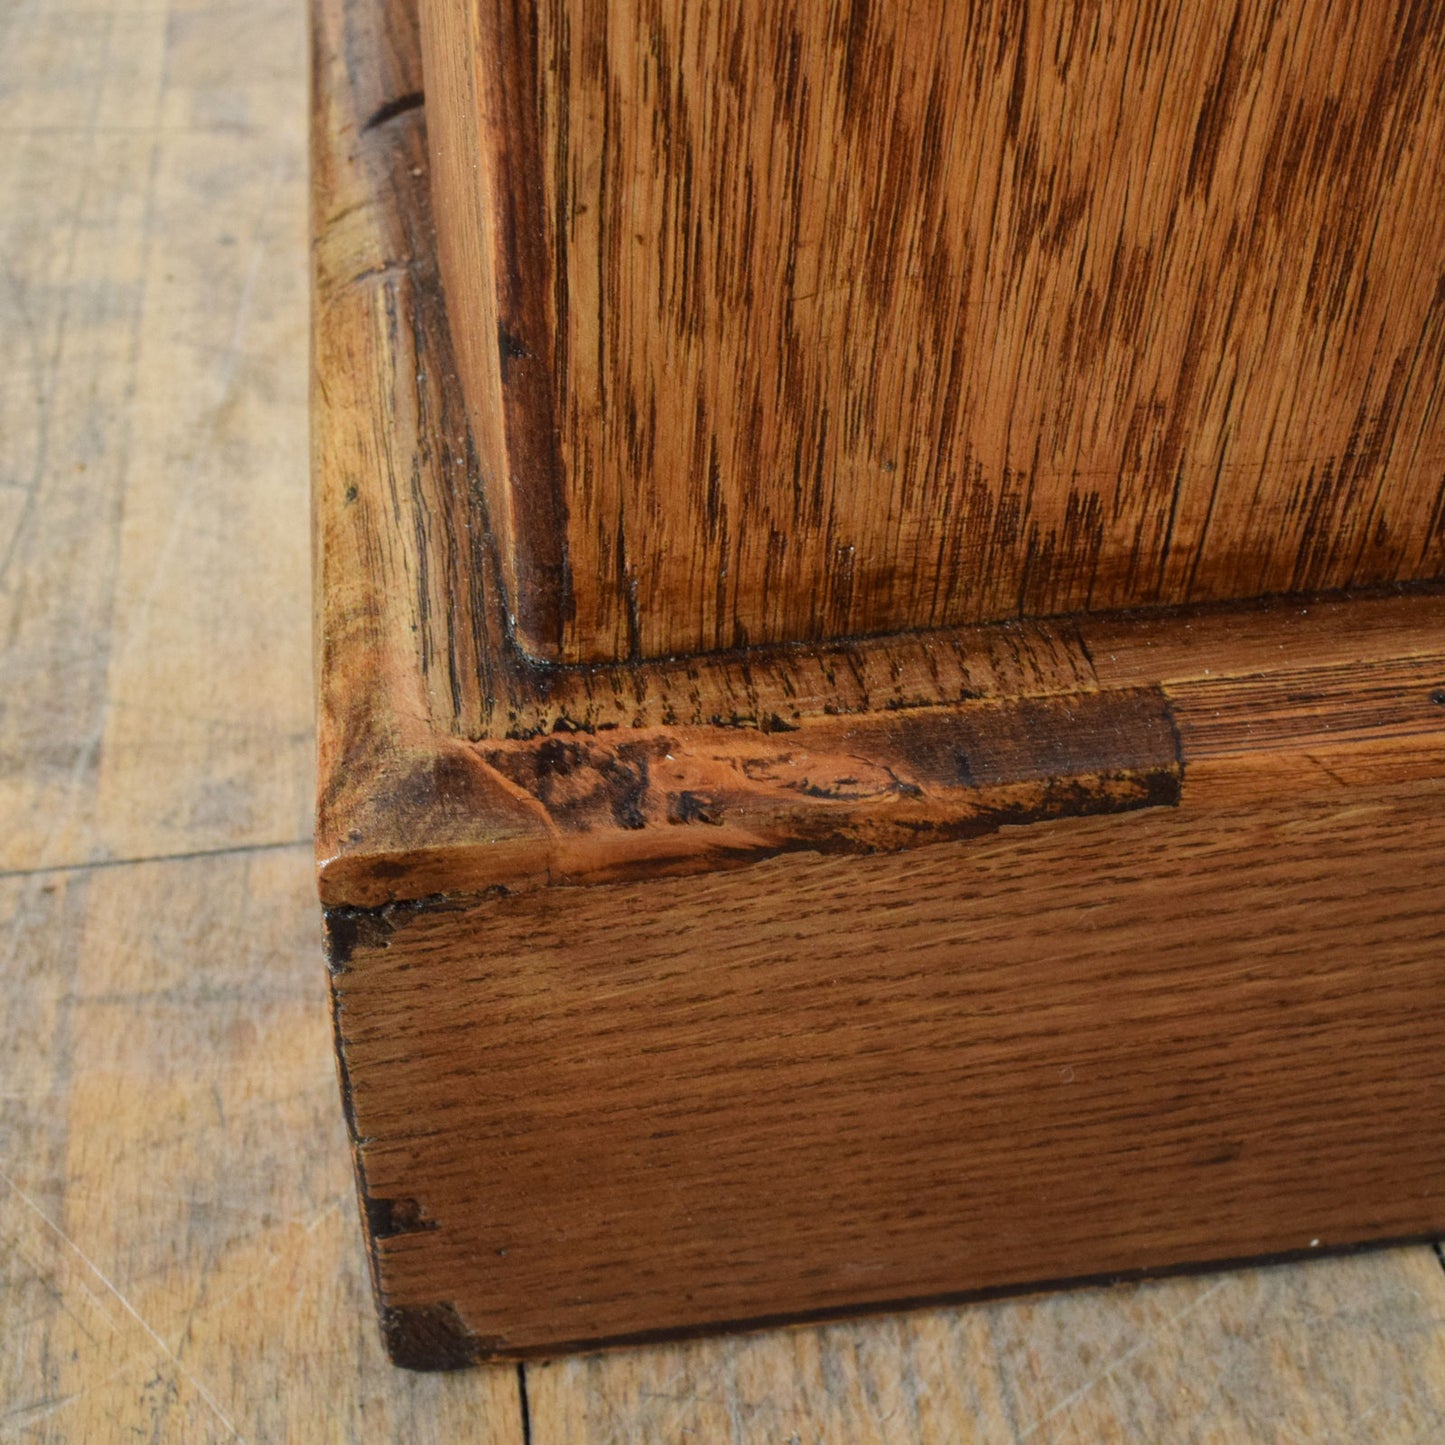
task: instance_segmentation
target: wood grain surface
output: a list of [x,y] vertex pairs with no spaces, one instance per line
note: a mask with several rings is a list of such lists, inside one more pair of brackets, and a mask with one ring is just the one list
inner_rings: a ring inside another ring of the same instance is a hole
[[[1112,654],[1128,656],[1127,624],[1063,620],[604,667],[538,668],[517,652],[497,557],[466,511],[481,478],[469,449],[447,318],[441,310],[421,130],[390,96],[416,96],[415,39],[381,6],[324,8],[317,49],[313,232],[316,238],[315,445],[321,785],[317,837],[323,899],[332,906],[368,907],[440,893],[703,871],[802,848],[859,851],[979,833],[1003,822],[1167,802],[1178,762],[1148,667],[1103,683],[1085,633],[1097,625]],[[1197,613],[1199,627],[1271,630],[1338,669],[1387,656],[1439,653],[1445,605],[1438,592],[1397,600],[1271,606],[1259,615]],[[1393,677],[1394,703],[1435,725],[1418,678]],[[1349,706],[1341,670],[1323,709]]]
[[1445,595],[1437,589],[1195,609],[1159,622],[1115,615],[599,668],[548,669],[519,655],[495,554],[456,508],[485,468],[450,431],[462,413],[430,241],[419,115],[385,98],[406,72],[408,39],[392,8],[325,0],[317,8],[315,428],[321,709],[320,874],[328,915],[338,1047],[383,1323],[394,1359],[423,1368],[1064,1279],[1428,1235],[1445,1207],[1445,1175],[1417,1126],[1436,1101],[1442,857],[1436,831],[1445,743]]
[[521,1440],[515,1374],[482,1372],[462,1390],[395,1372],[379,1347],[356,1225],[352,1173],[337,1108],[311,870],[312,710],[307,610],[305,21],[292,4],[171,0],[122,6],[28,3],[0,7],[0,567],[0,1338],[0,1439],[7,1441]]
[[[1147,688],[1100,692],[1075,629],[1035,625],[932,636],[904,646],[863,644],[593,670],[539,669],[516,649],[494,553],[466,511],[478,487],[438,278],[424,175],[424,138],[389,98],[416,49],[384,7],[323,8],[315,53],[313,406],[320,776],[317,843],[323,897],[329,905],[370,907],[447,890],[701,870],[801,848],[870,849],[926,837],[964,836],[1022,819],[1145,805],[1175,791],[1177,764],[1165,707]],[[978,745],[960,769],[940,729],[949,722]],[[879,755],[860,771],[858,726],[867,726]],[[1071,746],[1061,750],[1048,718],[1070,722]]]
[[[117,7],[32,0],[0,9],[0,575],[0,841],[7,850],[0,885],[0,1436],[7,1441],[524,1440],[516,1370],[423,1378],[385,1366],[371,1314],[330,1052],[305,815],[311,789],[304,556],[304,35],[294,6],[167,0]],[[1428,1440],[1445,1428],[1445,1273],[1423,1247],[1342,1260],[593,1356],[524,1371],[533,1442],[1050,1440],[1183,1437]],[[138,518],[122,572],[118,527],[132,505]],[[242,289],[253,274],[252,311],[238,324]]]
[[577,661],[649,656],[1033,615],[1365,584],[1445,572],[1445,252],[1442,248],[1445,15],[1424,0],[1345,8],[1311,0],[1073,6],[979,3],[680,4],[637,0],[423,0],[429,117],[449,299],[519,638],[541,656]]
[[1440,1096],[1438,982],[1445,931],[1445,876],[1434,823],[1442,804],[1442,731],[1334,736],[1316,725],[1227,756],[1191,758],[1179,807],[1006,829],[995,836],[871,858],[781,857],[739,873],[396,907],[336,937],[334,986],[348,1097],[384,1304],[404,1348],[410,1311],[448,1306],[454,1355],[475,1357],[993,1288],[1430,1233],[1445,1207],[1445,1165],[1417,1120]]

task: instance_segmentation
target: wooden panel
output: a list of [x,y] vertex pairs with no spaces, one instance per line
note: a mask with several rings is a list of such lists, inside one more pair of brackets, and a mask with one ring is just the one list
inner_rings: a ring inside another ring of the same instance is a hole
[[391,910],[362,934],[348,918],[334,980],[338,1029],[383,1301],[396,1336],[405,1339],[411,1311],[442,1311],[454,1330],[433,1363],[1008,1286],[1427,1234],[1445,1218],[1445,1164],[1417,1120],[1438,1101],[1441,960],[1445,955],[1445,863],[1438,832],[1444,727],[1428,738],[1334,745],[1323,728],[1286,751],[1192,764],[1180,807],[1041,825],[880,858],[786,858],[707,878],[525,893]]
[[1145,603],[1197,601],[1440,575],[1445,568],[1444,252],[1434,218],[1445,209],[1444,12],[1420,0],[1344,8],[1309,0],[1071,6],[979,3],[747,5],[565,0],[424,0],[430,131],[451,312],[521,639],[540,655],[574,660],[662,654]]

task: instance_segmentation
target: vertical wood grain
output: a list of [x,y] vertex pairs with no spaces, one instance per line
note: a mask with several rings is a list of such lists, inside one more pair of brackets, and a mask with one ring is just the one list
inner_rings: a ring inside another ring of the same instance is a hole
[[[814,7],[588,0],[432,0],[427,11],[447,52],[429,108],[453,326],[463,350],[489,357],[477,432],[537,426],[536,366],[555,371],[556,456],[515,456],[487,473],[528,645],[569,660],[652,655],[1135,604],[1214,599],[1439,575],[1445,567],[1445,255],[1435,218],[1445,212],[1444,12],[1423,0],[1345,8],[1308,0],[1213,0],[1201,5],[885,4],[836,0]],[[567,572],[532,565],[543,473],[558,480]],[[483,222],[493,250],[477,264],[475,176],[502,164],[512,179]],[[452,83],[456,75],[507,77],[511,110],[479,108]],[[506,306],[526,317],[493,333]]]

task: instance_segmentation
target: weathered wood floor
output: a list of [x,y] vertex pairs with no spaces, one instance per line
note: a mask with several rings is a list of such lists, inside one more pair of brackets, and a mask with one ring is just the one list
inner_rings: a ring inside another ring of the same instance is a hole
[[446,1378],[395,1373],[384,1363],[372,1322],[330,1053],[309,843],[311,774],[307,511],[304,5],[286,0],[8,0],[0,6],[0,1229],[0,1440],[323,1440],[619,1441],[1430,1440],[1445,1436],[1445,1271],[1430,1248],[652,1349]]

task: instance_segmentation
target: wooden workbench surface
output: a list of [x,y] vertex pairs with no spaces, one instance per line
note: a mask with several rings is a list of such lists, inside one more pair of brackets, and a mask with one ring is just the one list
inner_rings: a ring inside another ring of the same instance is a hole
[[243,1440],[724,1441],[1435,1439],[1445,1430],[1445,1271],[1430,1248],[676,1345],[445,1377],[407,1375],[384,1364],[373,1321],[331,1055],[310,848],[311,718],[307,553],[305,8],[288,0],[12,0],[0,13],[0,985],[0,1440]]

